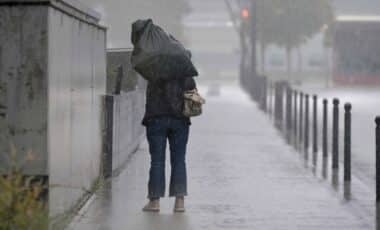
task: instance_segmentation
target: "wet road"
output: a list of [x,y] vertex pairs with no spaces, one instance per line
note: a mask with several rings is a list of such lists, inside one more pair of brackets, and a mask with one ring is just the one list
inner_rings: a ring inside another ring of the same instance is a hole
[[273,128],[271,123],[237,87],[222,87],[222,96],[208,99],[204,115],[193,120],[191,135],[188,151],[189,196],[186,200],[187,212],[183,214],[172,214],[173,201],[168,198],[162,200],[162,212],[155,214],[143,213],[141,209],[146,201],[146,186],[149,164],[149,159],[146,144],[142,145],[140,150],[133,157],[124,171],[101,191],[81,213],[70,229],[87,230],[120,230],[124,229],[139,230],[193,230],[246,229],[285,230],[296,229],[303,230],[374,229],[375,220],[364,216],[341,198],[329,185],[313,175],[311,171],[303,167],[299,155],[290,148]]

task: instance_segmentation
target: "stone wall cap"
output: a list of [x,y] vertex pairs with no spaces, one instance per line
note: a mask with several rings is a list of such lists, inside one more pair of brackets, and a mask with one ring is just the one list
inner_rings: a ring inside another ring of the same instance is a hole
[[77,0],[0,0],[0,5],[39,5],[37,4],[46,5],[50,5],[71,15],[78,17],[80,17],[78,14],[81,14],[81,20],[85,20],[91,23],[97,23],[101,20],[101,15],[97,12],[91,9],[84,4]]
[[108,48],[107,51],[107,53],[111,53],[126,52],[132,52],[133,50],[133,48]]

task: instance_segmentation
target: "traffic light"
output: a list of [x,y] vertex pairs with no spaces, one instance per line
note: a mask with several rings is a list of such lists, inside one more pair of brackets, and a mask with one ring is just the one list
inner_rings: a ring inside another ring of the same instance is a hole
[[241,17],[246,20],[249,18],[250,14],[249,10],[247,8],[243,8],[241,11]]

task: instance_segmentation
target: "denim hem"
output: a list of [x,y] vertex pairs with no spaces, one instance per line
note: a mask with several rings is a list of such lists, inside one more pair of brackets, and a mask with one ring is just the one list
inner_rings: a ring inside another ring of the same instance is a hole
[[158,199],[163,198],[166,196],[164,195],[155,196],[151,195],[148,195],[147,198],[150,199]]
[[182,197],[187,196],[188,196],[188,193],[181,193],[173,194],[175,193],[171,194],[170,193],[169,197],[179,197],[184,196]]

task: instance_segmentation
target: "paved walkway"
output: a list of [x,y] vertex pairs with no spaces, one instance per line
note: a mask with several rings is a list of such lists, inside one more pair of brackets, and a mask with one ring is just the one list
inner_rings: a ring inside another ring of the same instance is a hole
[[372,229],[374,225],[352,208],[331,186],[313,175],[310,169],[304,168],[299,154],[286,144],[273,127],[269,119],[236,87],[224,87],[220,97],[209,98],[205,111],[204,116],[193,120],[191,135],[188,151],[189,196],[186,200],[188,211],[184,214],[172,214],[173,201],[168,198],[162,200],[162,211],[158,214],[142,213],[141,209],[146,201],[146,186],[149,164],[149,157],[145,143],[128,165],[127,169],[117,178],[85,208],[79,221],[74,223],[71,229],[84,230],[88,229],[95,230],[203,230],[236,229],[281,230],[335,230]]

